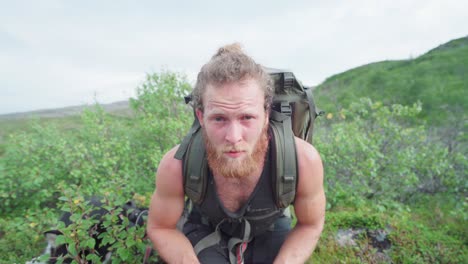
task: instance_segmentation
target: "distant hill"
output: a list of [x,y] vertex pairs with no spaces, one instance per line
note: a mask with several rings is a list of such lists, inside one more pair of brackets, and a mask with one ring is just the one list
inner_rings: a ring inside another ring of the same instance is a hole
[[[434,124],[447,124],[447,120],[460,119],[467,120],[468,106],[468,35],[441,45],[418,57],[405,60],[391,61],[385,61],[367,64],[327,78],[324,82],[315,88],[314,93],[319,107],[327,112],[333,112],[347,106],[352,102],[362,97],[368,97],[375,101],[380,101],[386,104],[398,103],[408,105],[420,100],[423,104],[422,118]],[[56,118],[79,115],[84,109],[93,105],[83,105],[61,108],[0,115],[0,120],[8,120],[23,119],[32,117],[49,118]],[[120,114],[127,114],[131,113],[128,100],[101,105],[105,111]]]
[[[0,120],[12,120],[30,118],[34,117],[35,118],[58,118],[70,116],[75,116],[80,115],[83,110],[87,108],[92,108],[94,105],[81,105],[77,106],[72,106],[60,108],[52,109],[48,109],[33,111],[16,113],[4,114],[0,114]],[[129,114],[131,110],[130,111],[129,101],[119,101],[114,103],[104,104],[99,105],[107,112],[119,114]]]
[[362,97],[368,97],[375,101],[380,101],[386,104],[412,104],[418,100],[423,103],[422,118],[434,124],[442,125],[454,119],[466,119],[468,110],[468,36],[441,45],[416,58],[394,61],[385,61],[368,64],[333,76],[318,86],[314,92],[320,107],[326,111],[332,112],[347,106],[352,102]]

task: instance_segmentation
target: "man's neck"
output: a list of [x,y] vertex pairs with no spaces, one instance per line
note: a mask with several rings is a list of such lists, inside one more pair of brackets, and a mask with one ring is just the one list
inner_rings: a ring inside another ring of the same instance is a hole
[[254,173],[248,176],[241,178],[228,178],[221,176],[213,175],[218,196],[226,209],[232,212],[236,212],[248,201],[259,181],[261,177],[263,169],[263,162],[262,166]]

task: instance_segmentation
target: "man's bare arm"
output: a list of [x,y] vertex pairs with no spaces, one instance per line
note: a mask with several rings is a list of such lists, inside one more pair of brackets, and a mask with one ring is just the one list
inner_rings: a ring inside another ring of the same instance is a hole
[[174,155],[177,149],[177,147],[167,153],[160,162],[156,178],[156,189],[151,200],[147,225],[147,233],[159,255],[168,263],[199,263],[192,246],[188,239],[178,230],[176,229],[176,225],[183,211],[184,203],[184,197],[182,171],[181,161],[174,159]]
[[294,206],[295,212],[297,219],[297,224],[291,232],[282,246],[278,255],[273,263],[305,263],[311,255],[315,248],[323,228],[325,216],[325,205],[326,201],[323,186],[323,166],[319,155],[315,148],[303,140],[296,138],[296,142],[299,168],[299,179]]

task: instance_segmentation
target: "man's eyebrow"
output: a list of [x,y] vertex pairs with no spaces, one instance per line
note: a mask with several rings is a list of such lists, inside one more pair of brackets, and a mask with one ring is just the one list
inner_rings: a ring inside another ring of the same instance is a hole
[[209,111],[206,113],[208,116],[219,115],[225,115],[227,114],[223,111],[217,110],[212,110],[214,111]]
[[207,113],[207,116],[231,116],[229,115],[238,116],[243,116],[247,115],[252,116],[257,116],[260,114],[256,111],[247,110],[237,111],[231,114],[221,110],[214,110]]

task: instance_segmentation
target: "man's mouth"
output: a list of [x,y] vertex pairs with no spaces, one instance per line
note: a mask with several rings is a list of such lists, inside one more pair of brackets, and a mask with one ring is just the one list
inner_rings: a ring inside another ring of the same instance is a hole
[[232,158],[236,158],[240,156],[245,152],[241,150],[229,150],[231,151],[227,151],[224,153],[228,156]]

